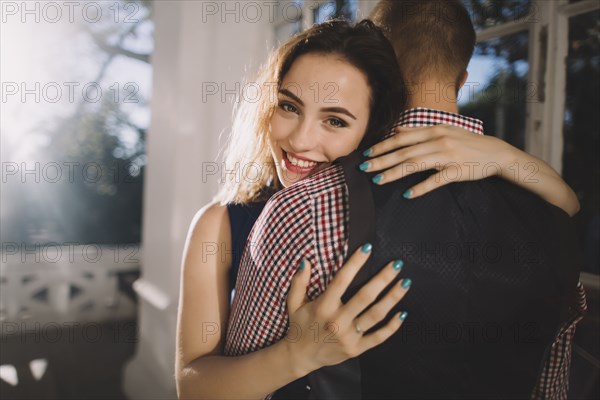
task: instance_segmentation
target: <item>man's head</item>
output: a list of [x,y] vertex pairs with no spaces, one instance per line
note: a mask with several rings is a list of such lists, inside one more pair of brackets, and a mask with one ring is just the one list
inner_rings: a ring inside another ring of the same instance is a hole
[[381,27],[393,45],[403,75],[409,85],[432,81],[447,83],[455,83],[457,91],[466,79],[466,69],[474,50],[476,35],[468,12],[460,0],[380,0],[371,14],[370,19],[377,25]]

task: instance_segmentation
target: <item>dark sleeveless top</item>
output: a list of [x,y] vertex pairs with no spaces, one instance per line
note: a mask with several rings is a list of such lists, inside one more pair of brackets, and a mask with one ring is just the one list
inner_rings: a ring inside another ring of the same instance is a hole
[[232,248],[232,263],[229,275],[230,289],[234,289],[243,251],[248,237],[254,224],[265,206],[266,201],[263,202],[259,202],[247,204],[235,204],[231,203],[227,204],[227,208],[230,221]]

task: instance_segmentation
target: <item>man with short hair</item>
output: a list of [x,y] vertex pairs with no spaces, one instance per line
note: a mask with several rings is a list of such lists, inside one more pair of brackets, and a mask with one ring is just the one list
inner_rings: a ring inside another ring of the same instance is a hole
[[[262,348],[284,338],[287,327],[287,317],[284,306],[292,277],[301,259],[305,258],[311,262],[312,272],[307,294],[311,300],[320,295],[355,247],[352,236],[352,224],[361,219],[350,213],[353,193],[351,187],[359,187],[348,181],[349,176],[357,176],[340,164],[319,173],[279,193],[268,203],[251,233],[240,267],[240,274],[245,276],[243,285],[236,285],[236,297],[232,309],[226,344],[226,354],[242,354]],[[370,18],[383,29],[394,46],[402,72],[411,91],[409,98],[409,109],[403,113],[398,123],[398,127],[424,127],[442,124],[454,126],[482,134],[483,128],[481,121],[459,115],[456,100],[458,91],[467,79],[466,69],[475,46],[475,33],[468,14],[461,2],[453,0],[389,1],[379,1]],[[530,396],[542,398],[561,398],[566,395],[572,337],[579,314],[574,314],[563,325],[554,342],[549,359],[540,371],[527,372],[540,376]],[[489,381],[490,393],[485,392],[486,382],[479,380],[467,361],[462,364],[474,381],[456,382],[455,387],[449,379],[437,388],[427,385],[417,386],[429,378],[405,383],[408,396],[422,393],[432,397],[447,396],[481,396],[505,394],[498,381]],[[342,376],[337,383],[331,381],[336,375],[334,367],[332,373],[316,371],[309,380],[317,396],[347,396],[358,388]],[[362,359],[362,392],[365,397],[376,396],[374,381],[385,386],[384,396],[395,390],[391,385],[398,382],[380,381],[373,371],[386,378],[385,370],[379,370],[372,355],[378,354],[374,348]],[[426,185],[435,185],[434,176],[421,175],[425,180],[404,192],[397,192],[403,183],[386,185],[386,195],[408,199]],[[430,365],[403,366],[404,376],[398,376],[399,381],[410,378],[411,368],[422,374],[429,373],[432,380],[444,374]],[[447,186],[429,194],[448,200],[447,213],[464,212],[459,205],[451,202],[455,191]],[[406,215],[407,223],[397,229],[415,226],[409,219],[417,216],[427,223],[427,216],[417,204],[413,215]],[[353,287],[360,287],[375,271],[364,267],[365,273]],[[270,252],[252,252],[252,244],[278,249]],[[373,177],[375,183],[381,185],[391,175],[387,172]],[[423,350],[431,353],[427,361],[435,360],[435,348],[426,342]],[[282,277],[278,285],[259,285],[274,276]],[[457,371],[448,370],[446,377],[463,378],[457,366]],[[375,199],[380,199],[384,185],[372,189]],[[295,237],[303,237],[304,246],[293,246]],[[453,364],[449,359],[440,359],[440,366]],[[310,208],[296,199],[309,198]],[[418,357],[413,353],[409,361],[418,363]],[[442,348],[438,354],[447,356],[446,349]],[[518,386],[521,391],[531,379]],[[416,265],[426,254],[415,258]],[[299,204],[308,211],[298,212]],[[415,286],[427,284],[415,280]],[[373,369],[364,372],[365,364]],[[401,342],[397,347],[409,347]],[[398,365],[408,360],[398,359]],[[415,388],[408,388],[414,382]],[[398,213],[406,212],[399,208]]]
[[370,18],[376,25],[383,29],[393,47],[406,84],[411,90],[412,95],[407,108],[424,107],[457,113],[456,97],[467,78],[467,68],[473,53],[476,40],[476,36],[470,17],[462,5],[452,1],[447,2],[431,1],[380,1],[372,11]]

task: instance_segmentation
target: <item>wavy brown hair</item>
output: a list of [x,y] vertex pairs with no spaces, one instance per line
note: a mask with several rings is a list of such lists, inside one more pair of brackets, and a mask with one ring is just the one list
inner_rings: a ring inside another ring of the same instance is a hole
[[261,94],[256,102],[242,100],[236,111],[231,134],[225,152],[225,169],[237,172],[228,174],[223,187],[216,198],[222,205],[230,202],[239,203],[246,203],[263,200],[266,195],[265,188],[269,187],[275,190],[281,189],[268,141],[270,121],[277,104],[277,96],[284,77],[296,59],[302,55],[312,53],[333,55],[352,65],[365,75],[371,91],[369,120],[365,134],[359,148],[371,146],[383,137],[392,128],[400,113],[405,107],[407,99],[406,92],[393,48],[380,29],[367,20],[354,24],[341,20],[332,20],[312,27],[294,36],[278,48],[270,57],[258,75],[256,83],[261,89]]

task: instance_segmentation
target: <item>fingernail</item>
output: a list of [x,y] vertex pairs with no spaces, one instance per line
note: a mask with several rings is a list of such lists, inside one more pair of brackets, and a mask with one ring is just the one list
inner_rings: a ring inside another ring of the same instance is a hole
[[408,190],[403,193],[403,197],[406,199],[409,199],[412,195],[412,190],[408,189],[410,190]]
[[400,314],[399,319],[402,321],[404,321],[406,318],[408,314],[406,311],[404,311]]
[[367,243],[362,246],[361,250],[363,253],[367,253],[371,252],[372,248],[372,245],[369,243]]
[[300,263],[298,269],[300,270],[298,271],[303,271],[303,270],[305,267],[305,259],[302,259]]
[[411,286],[412,282],[413,281],[409,278],[407,278],[403,280],[402,285],[401,283],[402,288],[407,289]]
[[372,149],[370,148],[368,149],[363,152],[363,156],[367,157],[372,153]]
[[372,178],[372,182],[376,184],[378,184],[383,178],[383,174],[380,174],[376,175],[376,176]]
[[365,171],[370,167],[370,163],[368,162],[364,162],[358,166],[361,171]]
[[393,267],[394,269],[399,272],[402,268],[404,264],[402,260],[396,260],[395,262],[394,260]]

